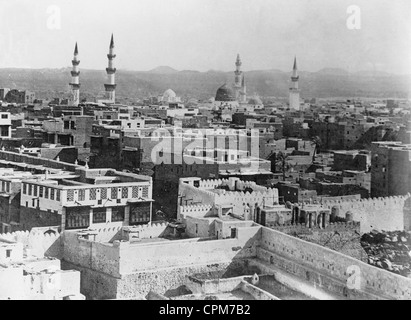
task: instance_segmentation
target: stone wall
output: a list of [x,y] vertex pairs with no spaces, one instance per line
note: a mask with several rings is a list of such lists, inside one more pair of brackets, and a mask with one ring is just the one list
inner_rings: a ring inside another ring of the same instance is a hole
[[45,256],[59,258],[62,256],[61,244],[61,240],[60,235],[56,227],[45,227],[41,228],[34,228],[30,231],[18,231],[11,233],[0,234],[0,240],[13,241],[13,242],[22,243],[28,255],[30,255],[41,258]]
[[213,205],[206,204],[204,205],[198,205],[180,206],[179,211],[179,218],[183,220],[188,216],[193,217],[199,217],[199,218],[211,216],[215,214],[214,210],[213,209]]
[[73,164],[54,160],[37,157],[6,151],[0,151],[0,159],[3,160],[23,163],[35,165],[42,165],[45,167],[75,172],[75,171],[78,166]]
[[367,255],[360,243],[360,222],[352,222],[346,223],[344,222],[330,223],[326,228],[321,229],[317,227],[313,228],[308,228],[305,224],[301,224],[281,227],[275,227],[274,229],[306,241],[317,244],[357,259],[364,262],[367,262]]
[[113,244],[107,243],[100,243],[84,239],[78,237],[77,233],[65,231],[63,235],[64,246],[63,253],[64,260],[75,264],[117,277],[134,272],[164,267],[174,267],[185,265],[229,261],[234,258],[243,258],[255,255],[256,245],[260,229],[259,227],[252,227],[248,228],[239,228],[235,239],[204,241],[198,238],[181,240],[144,243],[114,242]]
[[[299,268],[306,267],[329,278],[335,279],[327,289],[335,291],[339,290],[340,294],[344,292],[348,282],[353,276],[353,271],[358,278],[360,290],[355,291],[366,292],[382,298],[407,300],[411,300],[411,279],[403,277],[369,265],[358,260],[335,251],[323,247],[316,244],[307,242],[268,228],[262,226],[262,231],[260,245],[257,251],[257,256],[259,260],[270,263],[275,263],[276,256],[271,257],[269,252],[293,262],[287,268],[287,264],[283,265],[286,271],[296,274],[297,270],[292,268]],[[303,278],[307,277],[310,278],[310,273],[304,275],[300,273],[298,276]],[[315,285],[323,286],[320,282]]]
[[219,273],[224,276],[226,274],[230,276],[238,274],[250,274],[247,270],[246,260],[236,259],[230,262],[212,263],[195,265],[172,268],[165,268],[154,270],[148,270],[125,275],[120,278],[116,278],[109,275],[63,261],[62,264],[63,269],[75,269],[81,271],[81,291],[88,299],[142,299],[151,291],[158,293],[167,297],[172,297],[181,287],[186,285],[188,277],[194,274],[202,274]]
[[361,224],[361,233],[366,233],[376,229],[388,231],[404,230],[404,213],[405,203],[410,196],[410,194],[406,196],[398,196],[382,198],[365,199],[348,201],[331,201],[324,199],[323,202],[323,207],[331,208],[338,208],[338,216],[345,217],[347,212],[351,212],[354,221],[359,221]]

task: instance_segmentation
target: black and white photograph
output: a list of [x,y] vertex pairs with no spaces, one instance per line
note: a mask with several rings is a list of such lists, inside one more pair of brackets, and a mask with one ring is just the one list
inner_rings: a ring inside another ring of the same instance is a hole
[[[411,0],[0,0],[0,300],[128,300],[131,306],[150,312],[150,319],[225,316],[254,316],[280,306],[269,300],[411,300]],[[257,306],[255,300],[267,300]]]

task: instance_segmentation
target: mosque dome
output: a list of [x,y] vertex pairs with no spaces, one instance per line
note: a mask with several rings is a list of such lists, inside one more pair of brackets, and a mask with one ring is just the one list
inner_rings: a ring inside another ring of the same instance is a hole
[[235,101],[235,95],[232,89],[227,86],[227,84],[225,84],[219,88],[216,93],[215,101]]
[[167,101],[171,99],[175,99],[176,98],[176,94],[172,89],[168,89],[164,92],[163,96],[163,100]]
[[255,105],[262,105],[263,103],[259,97],[258,96],[254,96],[250,98],[248,102],[248,104]]

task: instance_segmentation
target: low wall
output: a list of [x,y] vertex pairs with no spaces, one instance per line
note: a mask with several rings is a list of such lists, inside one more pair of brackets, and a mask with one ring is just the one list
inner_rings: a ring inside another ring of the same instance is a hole
[[256,300],[280,300],[279,298],[255,286],[243,280],[242,282],[241,280],[241,290],[252,295],[255,299]]
[[3,160],[23,163],[35,165],[42,165],[45,167],[75,172],[77,167],[80,167],[74,164],[38,157],[6,151],[0,151],[0,159]]
[[338,215],[341,217],[345,217],[346,213],[349,212],[353,215],[353,220],[361,222],[361,233],[367,233],[375,229],[387,231],[391,231],[404,230],[405,225],[404,224],[405,203],[411,196],[410,194],[403,196],[398,196],[368,199],[335,201],[324,199],[322,206],[331,209],[338,209]]
[[106,243],[101,243],[79,238],[76,232],[65,231],[62,236],[63,240],[63,260],[79,266],[94,270],[98,272],[105,273],[114,277],[120,277],[120,255],[119,257],[120,252],[119,245],[115,245]]
[[249,228],[239,228],[238,238],[222,240],[211,240],[205,241],[199,238],[180,240],[143,243],[117,242],[112,244],[95,242],[79,238],[75,232],[64,231],[63,236],[63,259],[67,262],[118,278],[125,275],[148,270],[201,264],[229,262],[233,259],[252,257],[256,255],[256,246],[260,233],[260,227],[251,227]]
[[180,240],[163,243],[159,243],[155,245],[149,244],[146,245],[142,244],[137,245],[125,243],[120,246],[119,256],[120,258],[120,268],[119,273],[123,275],[148,270],[164,268],[177,267],[187,265],[228,262],[235,258],[244,258],[251,257],[256,255],[256,248],[254,240],[244,241],[240,241],[237,239],[227,239],[223,240],[197,241],[197,242]]
[[332,231],[342,231],[342,232],[351,230],[352,231],[356,231],[360,232],[360,222],[336,222],[328,224],[326,228],[320,228],[316,226],[311,228],[309,228],[305,223],[293,224],[295,225],[288,224],[281,226],[275,225],[277,226],[266,226],[284,233],[290,234],[294,232],[298,234],[310,233],[315,232],[324,233]]
[[75,269],[81,271],[81,293],[85,295],[88,299],[144,299],[150,291],[151,291],[166,297],[174,297],[181,287],[186,285],[188,276],[195,274],[221,273],[222,274],[234,272],[239,268],[243,269],[245,260],[240,259],[229,262],[209,264],[195,265],[146,271],[125,275],[120,279],[112,276],[72,264],[65,261],[62,262],[62,268],[66,270]]
[[28,255],[32,255],[40,258],[45,256],[52,257],[60,259],[62,255],[61,242],[61,238],[57,227],[42,227],[40,228],[34,228],[30,231],[18,231],[11,233],[0,234],[0,241],[3,239],[7,241],[22,243],[27,252]]
[[225,279],[224,278],[210,279],[199,279],[194,276],[189,276],[187,280],[186,287],[194,294],[211,294],[221,292],[230,292],[240,287],[241,282],[245,278],[250,278],[250,276],[243,276],[233,277]]

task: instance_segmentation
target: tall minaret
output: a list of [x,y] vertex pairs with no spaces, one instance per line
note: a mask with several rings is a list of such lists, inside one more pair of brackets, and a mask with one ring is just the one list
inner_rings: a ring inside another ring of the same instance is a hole
[[74,53],[74,57],[72,61],[72,69],[71,73],[72,79],[70,84],[72,93],[71,104],[74,106],[78,106],[80,102],[80,89],[79,76],[80,72],[78,67],[80,63],[80,61],[78,58],[78,47],[76,42]]
[[240,96],[240,92],[242,88],[242,84],[243,80],[242,81],[243,76],[243,72],[241,70],[241,66],[242,64],[239,53],[238,55],[237,53],[236,63],[234,64],[236,65],[235,76],[234,88],[236,99],[239,100]]
[[113,103],[115,103],[115,88],[116,90],[115,78],[116,68],[114,68],[114,57],[115,59],[116,55],[114,52],[114,42],[113,35],[112,33],[111,39],[108,57],[108,68],[106,68],[106,70],[108,77],[108,84],[105,84],[106,98],[108,100],[112,102]]
[[299,75],[298,77],[297,64],[296,58],[295,56],[293,70],[291,78],[292,83],[290,88],[289,91],[289,106],[291,110],[300,110],[300,91],[298,87]]

